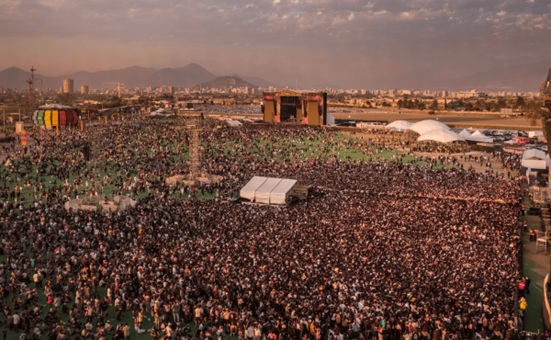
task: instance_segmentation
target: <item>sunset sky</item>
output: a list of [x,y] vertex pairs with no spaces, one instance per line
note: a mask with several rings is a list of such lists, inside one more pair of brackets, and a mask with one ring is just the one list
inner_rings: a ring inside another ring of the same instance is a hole
[[[429,86],[446,80],[459,78],[496,68],[508,68],[523,65],[541,64],[548,60],[551,67],[551,1],[545,0],[282,0],[263,1],[241,0],[224,1],[210,0],[0,0],[0,69],[15,66],[26,69],[33,65],[44,75],[55,76],[81,70],[94,71],[127,67],[135,65],[158,68],[182,66],[194,62],[219,75],[257,76],[281,84],[319,85],[364,88],[416,86]],[[548,70],[542,69],[542,78]]]

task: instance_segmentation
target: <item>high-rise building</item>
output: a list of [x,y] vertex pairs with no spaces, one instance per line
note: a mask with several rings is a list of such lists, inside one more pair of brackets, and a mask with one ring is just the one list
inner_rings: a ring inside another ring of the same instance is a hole
[[74,93],[74,83],[73,79],[64,79],[63,82],[63,93],[67,93],[71,94]]
[[83,95],[88,95],[89,91],[89,89],[88,85],[82,85],[80,88],[80,94]]

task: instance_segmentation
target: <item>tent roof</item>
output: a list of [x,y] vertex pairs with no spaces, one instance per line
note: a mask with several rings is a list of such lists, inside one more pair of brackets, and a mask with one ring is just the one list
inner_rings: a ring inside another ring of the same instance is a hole
[[411,127],[413,124],[413,123],[403,120],[397,120],[395,121],[394,121],[385,126],[387,129],[391,129],[399,131],[404,131]]
[[255,176],[240,190],[240,196],[244,198],[248,199],[252,201],[254,200],[256,191],[267,179],[267,177]]
[[437,130],[449,130],[450,128],[446,125],[438,121],[430,119],[426,119],[415,123],[410,126],[409,129],[421,135],[422,135],[430,131]]
[[285,204],[288,192],[294,187],[297,182],[296,180],[290,179],[275,178],[269,177],[254,176],[240,191],[240,197],[247,199],[253,202],[268,204]]
[[40,107],[40,109],[72,109],[73,107],[65,105],[57,104],[48,104]]
[[544,151],[537,149],[529,149],[525,150],[522,156],[522,159],[538,159],[542,160],[549,159],[549,157]]
[[290,179],[282,179],[280,183],[271,191],[270,196],[270,203],[273,204],[285,204],[286,202],[286,196],[289,191],[294,187],[297,182],[296,180]]
[[528,168],[537,169],[545,169],[550,166],[551,161],[548,154],[542,150],[536,149],[526,149],[522,155],[521,166]]
[[418,141],[434,141],[443,143],[447,143],[457,141],[465,141],[465,139],[454,132],[450,130],[436,129],[437,130],[432,130],[422,134],[418,139]]
[[470,133],[465,129],[464,129],[457,134],[462,137],[468,139],[466,138],[471,137],[471,133]]
[[471,141],[478,142],[493,143],[494,141],[494,139],[483,134],[474,134],[474,133],[470,136],[465,138],[466,140]]
[[471,136],[474,136],[485,135],[478,130],[477,130],[471,134],[473,135]]

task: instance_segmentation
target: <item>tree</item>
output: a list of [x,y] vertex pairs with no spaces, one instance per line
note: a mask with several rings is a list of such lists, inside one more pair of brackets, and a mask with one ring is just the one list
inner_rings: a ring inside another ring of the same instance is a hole
[[478,99],[474,104],[475,108],[481,111],[487,111],[488,109],[488,105],[486,101],[482,99]]
[[504,98],[503,97],[499,97],[494,109],[495,111],[499,111],[503,108],[506,108],[507,106],[507,104]]
[[523,108],[525,105],[525,101],[523,97],[521,96],[517,96],[514,106],[515,109]]
[[525,114],[531,121],[531,125],[535,125],[536,120],[541,119],[543,116],[544,110],[541,102],[536,100],[537,99],[531,99],[527,102],[526,102],[524,106]]
[[404,107],[404,101],[401,99],[399,99],[397,103],[398,108],[401,109]]
[[433,99],[433,100],[429,108],[431,109],[429,110],[433,110],[436,111],[438,108],[438,101],[435,99]]

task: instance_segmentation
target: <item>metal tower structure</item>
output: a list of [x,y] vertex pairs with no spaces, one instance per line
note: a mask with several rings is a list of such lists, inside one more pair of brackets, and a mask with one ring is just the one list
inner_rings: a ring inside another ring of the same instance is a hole
[[26,81],[29,85],[28,92],[28,104],[30,109],[34,109],[35,104],[34,91],[34,72],[37,70],[33,67],[35,66],[32,66],[30,72],[31,70],[31,78]]
[[201,128],[197,125],[189,125],[190,135],[189,151],[190,157],[190,176],[194,178],[200,176],[201,168],[201,143],[200,136]]
[[200,134],[202,130],[202,126],[204,114],[203,113],[198,117],[194,118],[192,122],[188,126],[190,133],[189,145],[190,167],[190,177],[194,179],[201,175],[201,160],[202,156],[201,143],[201,138]]

